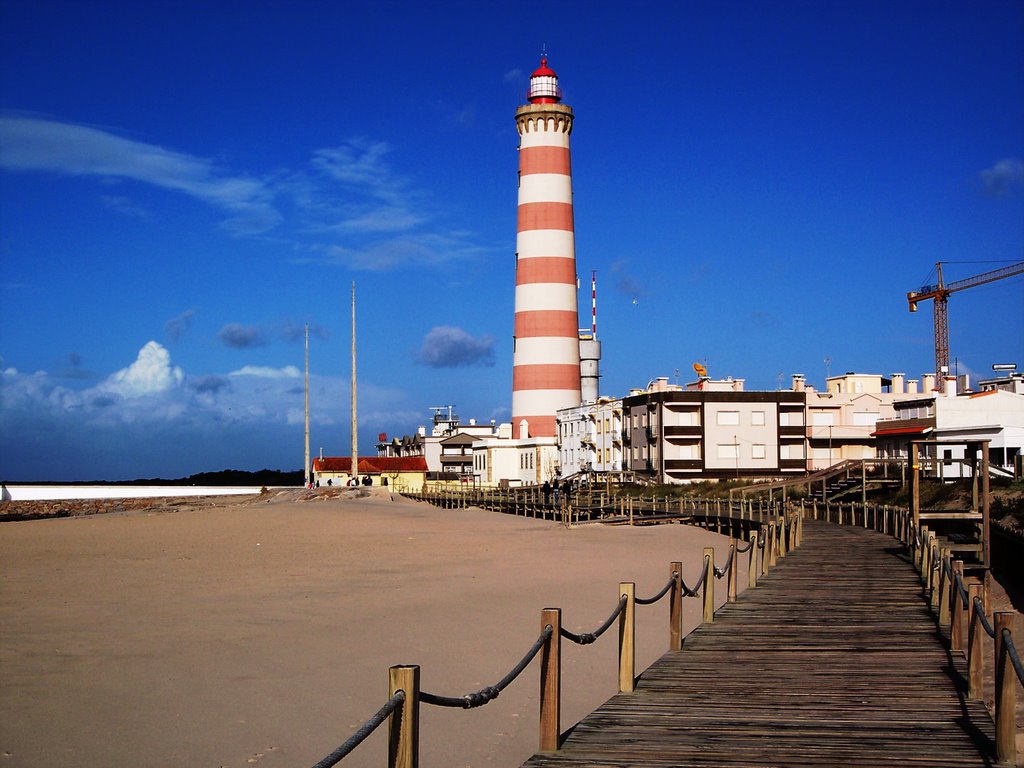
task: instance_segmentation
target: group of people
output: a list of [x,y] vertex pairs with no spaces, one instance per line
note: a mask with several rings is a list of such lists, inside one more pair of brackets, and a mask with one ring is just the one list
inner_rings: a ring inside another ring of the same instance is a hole
[[[356,477],[350,478],[346,485],[349,487],[356,487],[360,485],[365,486],[373,486],[373,481],[372,476],[368,475],[363,475],[361,480]],[[382,475],[380,485],[385,487],[389,485],[388,478]],[[333,482],[330,477],[326,482],[326,487],[332,487]],[[316,488],[320,488],[320,482],[318,479],[315,483]],[[310,486],[311,490],[314,486],[311,482]]]
[[558,503],[561,495],[563,493],[568,497],[574,489],[572,482],[555,477],[552,481],[545,480],[541,487],[545,505],[552,502],[552,496],[554,503]]

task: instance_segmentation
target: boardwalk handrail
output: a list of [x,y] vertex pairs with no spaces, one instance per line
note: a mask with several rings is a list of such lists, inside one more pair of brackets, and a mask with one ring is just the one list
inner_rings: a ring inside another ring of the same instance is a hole
[[627,596],[622,596],[619,601],[614,610],[605,622],[592,632],[588,633],[575,634],[563,627],[560,630],[560,636],[580,645],[587,645],[593,643],[606,632],[626,607],[628,600]]
[[549,624],[543,629],[538,638],[530,649],[508,674],[492,686],[487,686],[477,691],[458,697],[448,697],[421,691],[418,700],[424,703],[442,707],[470,709],[484,705],[497,698],[499,694],[521,674],[550,638],[554,629]]
[[406,695],[404,691],[400,690],[392,695],[380,710],[357,730],[354,734],[336,749],[313,766],[313,768],[331,768],[349,754],[380,726],[385,722],[392,713],[404,702]]
[[313,768],[331,768],[349,754],[383,723],[389,719],[389,767],[394,768],[416,768],[418,761],[419,704],[468,709],[482,706],[494,700],[509,685],[517,679],[537,656],[541,654],[540,751],[557,751],[560,738],[561,638],[583,645],[592,644],[619,619],[619,693],[632,693],[634,683],[634,663],[635,605],[652,605],[669,595],[670,650],[679,651],[682,646],[682,621],[681,598],[686,597],[704,597],[703,623],[714,621],[714,580],[728,577],[728,603],[736,600],[738,553],[751,552],[748,564],[748,586],[756,587],[758,572],[765,574],[776,559],[798,543],[799,523],[791,518],[784,525],[773,522],[751,531],[752,539],[741,549],[736,538],[731,539],[727,559],[720,570],[714,566],[714,548],[704,547],[702,570],[692,589],[682,580],[682,562],[670,563],[670,577],[664,586],[651,598],[636,598],[634,583],[619,583],[619,599],[611,615],[594,632],[575,634],[562,627],[560,608],[547,608],[542,611],[540,635],[520,661],[496,684],[459,697],[448,697],[419,690],[419,667],[414,665],[393,666],[389,669],[390,697],[385,705],[343,744],[316,764]]
[[[1015,719],[1017,684],[1024,685],[1024,672],[1015,643],[1012,626],[1016,611],[995,611],[990,622],[986,614],[987,583],[967,584],[964,579],[964,561],[954,559],[949,547],[941,545],[934,532],[914,522],[910,509],[883,507],[883,514],[874,506],[874,528],[885,533],[891,533],[907,547],[911,561],[921,577],[925,599],[936,612],[936,620],[941,628],[948,628],[948,644],[951,652],[963,654],[967,659],[968,677],[967,681],[968,699],[983,698],[984,656],[982,633],[993,641],[995,750],[997,763],[1016,764],[1016,726]],[[832,519],[832,505],[825,503],[825,520],[844,524],[843,504],[836,504],[837,519]],[[861,504],[861,517],[864,527],[868,527],[869,505]],[[852,501],[848,506],[851,526],[856,523],[856,506]],[[812,508],[817,518],[818,506],[816,502]],[[891,519],[893,530],[887,530]],[[966,628],[966,649],[963,636]]]

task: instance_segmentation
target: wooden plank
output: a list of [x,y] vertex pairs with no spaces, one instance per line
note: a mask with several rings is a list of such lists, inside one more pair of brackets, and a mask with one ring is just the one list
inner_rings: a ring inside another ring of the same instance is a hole
[[948,630],[938,630],[912,563],[893,538],[859,527],[841,527],[807,520],[803,546],[789,554],[751,589],[684,639],[682,650],[667,653],[640,676],[634,692],[615,696],[569,731],[560,751],[534,756],[523,768],[665,768],[683,766],[761,767],[766,766],[991,766],[994,732],[990,716],[982,703],[965,699],[966,664],[959,654],[948,652]]

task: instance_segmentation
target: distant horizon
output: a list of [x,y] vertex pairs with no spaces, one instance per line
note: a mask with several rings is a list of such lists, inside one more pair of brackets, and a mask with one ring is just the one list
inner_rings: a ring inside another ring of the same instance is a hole
[[[629,13],[612,4],[520,4],[512,15],[500,6],[443,2],[414,6],[255,3],[242,15],[221,4],[37,1],[3,3],[0,47],[0,476],[86,478],[189,476],[209,466],[293,466],[303,457],[304,335],[309,326],[311,453],[350,453],[349,290],[357,283],[359,444],[372,447],[377,433],[406,434],[429,421],[429,407],[450,404],[481,422],[511,420],[518,146],[514,116],[543,50],[574,113],[571,168],[581,327],[590,326],[590,272],[597,271],[597,334],[603,345],[600,393],[618,397],[660,376],[686,379],[694,363],[767,391],[800,372],[818,389],[828,370],[917,375],[934,367],[932,304],[910,314],[905,294],[933,281],[937,261],[949,283],[1024,257],[1024,3],[899,2],[653,3]],[[995,363],[1024,361],[1024,279],[1018,276],[957,293],[949,299],[950,360],[975,379]]]

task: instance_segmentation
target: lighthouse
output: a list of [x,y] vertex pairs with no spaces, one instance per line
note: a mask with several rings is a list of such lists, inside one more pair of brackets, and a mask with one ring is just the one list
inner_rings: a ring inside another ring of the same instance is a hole
[[562,102],[557,76],[544,59],[531,76],[526,104],[517,108],[515,116],[519,137],[519,187],[518,194],[512,412],[512,424],[519,437],[555,437],[557,410],[581,404],[581,376],[570,152],[573,110]]

